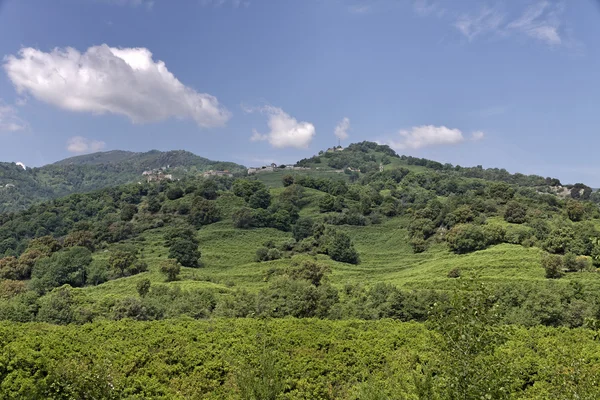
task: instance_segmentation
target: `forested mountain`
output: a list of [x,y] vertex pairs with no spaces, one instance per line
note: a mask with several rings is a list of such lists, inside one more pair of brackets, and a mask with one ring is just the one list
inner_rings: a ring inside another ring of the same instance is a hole
[[[324,399],[403,398],[480,398],[483,392],[493,399],[600,398],[597,382],[600,326],[600,213],[595,193],[583,184],[563,186],[555,179],[509,173],[504,170],[460,167],[398,155],[388,147],[364,142],[298,162],[309,170],[278,169],[253,176],[205,178],[189,174],[180,180],[126,184],[49,200],[18,212],[0,214],[0,321],[0,332],[6,338],[0,345],[0,359],[19,359],[11,368],[0,368],[0,384],[5,391],[41,399],[59,393],[65,398],[81,398],[94,391],[96,398],[320,398]],[[125,151],[92,156],[105,168],[139,159]],[[64,336],[73,344],[67,351],[55,351]],[[38,361],[27,361],[32,349],[43,355]],[[97,368],[98,361],[108,359],[114,361]]]
[[102,152],[70,158],[38,168],[29,168],[25,170],[14,163],[0,163],[0,212],[7,212],[21,210],[41,201],[59,197],[74,193],[81,193],[103,188],[143,180],[142,171],[168,167],[167,173],[177,178],[212,169],[236,172],[244,171],[245,167],[234,163],[214,161],[198,156],[186,151],[172,151],[164,152],[153,150],[143,153],[120,151]]

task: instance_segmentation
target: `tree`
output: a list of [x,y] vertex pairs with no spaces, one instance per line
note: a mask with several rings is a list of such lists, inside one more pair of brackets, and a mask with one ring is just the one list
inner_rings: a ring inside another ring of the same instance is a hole
[[328,247],[328,254],[333,260],[346,263],[353,264],[359,264],[360,262],[358,253],[355,249],[353,244],[350,238],[346,233],[342,232],[335,232],[332,237],[330,243]]
[[163,262],[160,267],[160,271],[166,278],[168,282],[176,280],[180,272],[180,265],[176,260],[168,259]]
[[486,237],[482,228],[472,224],[459,224],[452,228],[446,235],[446,239],[451,249],[456,253],[466,253],[478,250],[484,249],[487,245]]
[[137,291],[140,296],[141,297],[145,297],[148,293],[151,287],[151,283],[149,279],[145,278],[138,282],[136,286]]
[[328,194],[324,196],[319,200],[319,209],[321,213],[331,212],[335,210],[335,198]]
[[293,183],[294,185],[294,178],[292,175],[288,174],[287,174],[282,177],[282,182],[285,188],[286,187],[291,186]]
[[567,202],[566,207],[566,211],[568,216],[570,220],[574,221],[574,222],[582,220],[585,214],[585,209],[584,205],[580,202],[571,200]]
[[325,276],[326,276],[331,272],[331,268],[327,265],[323,264],[319,264],[313,261],[309,260],[305,260],[298,264],[294,264],[288,271],[288,275],[293,279],[303,279],[308,281],[316,287],[320,286]]
[[254,213],[252,209],[245,207],[233,211],[232,215],[232,219],[234,227],[237,228],[247,229],[253,227],[255,222]]
[[510,223],[521,224],[526,222],[527,212],[527,207],[523,204],[519,202],[515,201],[511,201],[507,204],[504,216],[505,221]]
[[122,207],[120,216],[122,221],[131,221],[133,217],[134,217],[138,210],[136,206],[132,204],[127,204]]
[[53,253],[51,257],[45,258],[38,261],[35,265],[32,272],[32,287],[39,292],[43,293],[53,288],[68,284],[74,287],[84,286],[86,280],[85,271],[92,261],[91,252],[87,249],[83,247],[72,247]]
[[221,216],[221,212],[214,201],[204,199],[203,197],[196,197],[193,201],[189,216],[188,221],[197,228],[200,228],[202,226],[211,224],[220,220]]
[[176,186],[175,187],[171,187],[167,190],[166,195],[169,200],[175,200],[180,198],[183,197],[184,193],[182,189],[180,187]]
[[198,248],[198,243],[193,240],[181,238],[176,238],[171,244],[169,250],[169,258],[174,259],[183,266],[188,267],[195,268],[199,267],[199,261],[201,254]]
[[110,255],[109,260],[110,276],[114,279],[126,276],[133,275],[129,273],[130,268],[137,259],[137,254],[133,251],[129,251],[117,250]]
[[79,246],[88,248],[92,253],[95,249],[93,233],[89,231],[85,230],[78,231],[74,231],[68,234],[65,238],[63,243],[64,247],[74,247]]
[[267,209],[271,203],[271,195],[266,187],[261,187],[250,196],[248,200],[248,205],[252,208],[258,208]]
[[553,254],[544,254],[541,261],[541,265],[545,270],[545,274],[546,278],[553,279],[557,279],[561,278],[564,274],[563,269],[563,261],[562,256]]
[[292,231],[294,238],[298,242],[305,238],[309,237],[313,235],[313,227],[314,223],[312,219],[307,217],[299,218],[295,225],[293,226]]

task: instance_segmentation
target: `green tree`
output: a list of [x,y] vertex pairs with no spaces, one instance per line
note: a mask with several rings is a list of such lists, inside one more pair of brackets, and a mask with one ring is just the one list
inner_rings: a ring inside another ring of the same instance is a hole
[[294,238],[298,242],[305,238],[312,236],[314,232],[313,229],[314,223],[312,218],[306,217],[302,217],[304,218],[299,218],[295,225],[293,226],[292,231]]
[[360,260],[358,252],[356,251],[352,242],[350,238],[346,233],[342,232],[335,232],[332,237],[329,244],[328,249],[328,254],[333,260],[346,263],[353,264],[359,264]]
[[171,187],[167,190],[166,195],[169,200],[176,200],[184,196],[184,192],[181,187],[177,186],[172,186],[174,187]]
[[282,182],[284,186],[285,188],[294,184],[294,177],[292,176],[293,175],[287,174],[282,177]]
[[210,200],[207,200],[201,197],[194,198],[188,219],[189,222],[197,228],[217,222],[221,219],[221,213],[215,202]]
[[149,279],[145,278],[138,282],[136,286],[137,291],[141,298],[145,297],[148,293],[151,287],[151,283]]
[[32,272],[32,287],[39,292],[43,293],[53,288],[68,284],[74,287],[83,286],[86,281],[85,271],[92,261],[91,253],[88,249],[81,247],[72,247],[53,253],[51,257],[40,259],[35,265]]
[[171,259],[177,260],[177,262],[183,266],[188,267],[195,268],[199,267],[199,260],[201,256],[201,252],[198,248],[198,243],[193,240],[181,238],[177,238],[170,244],[168,257]]
[[545,270],[545,274],[546,278],[553,279],[557,279],[561,278],[564,274],[563,269],[563,260],[562,256],[554,254],[543,254],[541,261],[541,265]]
[[585,209],[584,205],[580,202],[572,200],[566,202],[566,211],[568,216],[571,221],[581,221],[583,218],[585,214]]
[[163,262],[160,267],[160,271],[166,278],[168,282],[176,280],[180,272],[180,266],[177,261],[172,259],[168,259]]
[[483,230],[481,227],[471,224],[459,224],[452,228],[446,235],[446,240],[452,250],[456,253],[466,253],[483,249],[487,246],[487,240]]
[[121,208],[121,212],[120,216],[122,221],[131,221],[137,212],[138,211],[136,206],[132,204],[126,204]]
[[515,201],[511,201],[507,204],[504,216],[505,221],[512,223],[521,224],[526,222],[527,212],[527,207],[523,204],[519,202]]

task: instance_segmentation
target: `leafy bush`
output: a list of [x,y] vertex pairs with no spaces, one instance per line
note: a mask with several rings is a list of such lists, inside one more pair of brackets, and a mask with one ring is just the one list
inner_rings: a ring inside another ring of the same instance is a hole
[[488,242],[483,229],[479,226],[471,224],[461,224],[456,226],[449,230],[445,237],[450,247],[450,249],[456,253],[466,253],[478,250],[482,250],[486,247]]
[[563,269],[563,260],[562,256],[554,254],[544,254],[541,261],[541,265],[545,270],[545,274],[546,278],[555,279],[561,278],[564,274]]
[[507,204],[504,216],[505,221],[510,223],[521,224],[525,222],[527,217],[527,207],[523,204],[519,202],[515,201],[511,201]]

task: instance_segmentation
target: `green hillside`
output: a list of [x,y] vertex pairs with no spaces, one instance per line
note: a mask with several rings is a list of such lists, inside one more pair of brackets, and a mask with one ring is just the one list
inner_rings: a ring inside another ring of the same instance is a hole
[[[365,142],[298,162],[311,170],[266,172],[245,178],[182,176],[181,180],[122,185],[55,199],[16,213],[0,214],[0,315],[8,339],[0,340],[0,359],[42,348],[44,359],[33,365],[21,363],[11,371],[0,366],[0,385],[21,396],[47,397],[54,387],[76,399],[88,385],[106,384],[108,377],[97,373],[98,364],[121,352],[115,341],[108,348],[95,346],[108,331],[117,330],[137,348],[108,367],[114,398],[347,398],[475,398],[485,392],[489,398],[596,398],[600,391],[594,380],[598,350],[593,338],[600,326],[600,214],[597,195],[583,184],[564,186],[556,179],[508,173],[504,170],[461,167],[397,155],[386,146]],[[52,341],[68,334],[73,347],[60,354],[53,353]],[[196,347],[211,350],[196,364],[184,356],[188,350],[200,357]],[[259,375],[242,375],[249,364],[272,377],[266,382]],[[569,337],[578,337],[587,346],[585,356]],[[215,339],[191,335],[190,331],[211,332]],[[129,163],[130,154],[106,155]],[[91,378],[80,380],[73,371],[81,369]],[[563,388],[571,388],[576,397],[564,397]],[[223,349],[229,346],[237,350],[236,357]],[[82,345],[91,352],[78,357]],[[243,394],[245,385],[257,392]],[[73,383],[64,389],[59,381]]]
[[13,163],[0,163],[0,212],[9,212],[21,210],[39,202],[75,193],[82,193],[107,187],[136,182],[143,180],[142,173],[147,170],[169,167],[166,173],[172,174],[176,178],[189,175],[195,175],[202,171],[211,170],[228,170],[232,172],[242,172],[246,168],[236,163],[213,161],[186,151],[174,151],[164,152],[153,150],[145,153],[118,151],[102,152],[70,158],[38,168],[32,168],[25,170]]

